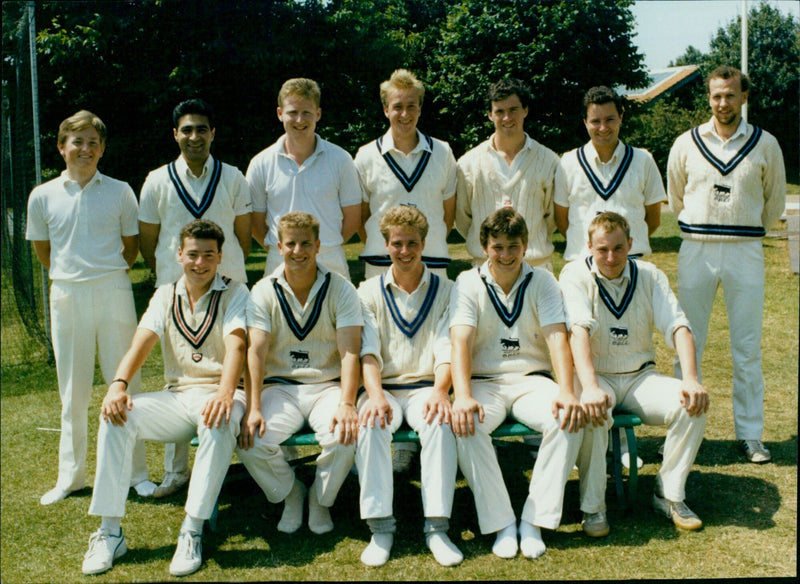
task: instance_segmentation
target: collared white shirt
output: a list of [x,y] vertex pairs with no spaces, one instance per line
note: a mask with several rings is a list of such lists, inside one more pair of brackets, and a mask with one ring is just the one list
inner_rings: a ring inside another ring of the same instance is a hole
[[273,144],[255,156],[248,166],[246,177],[253,194],[253,212],[266,213],[267,234],[265,245],[274,247],[278,241],[277,227],[280,218],[292,211],[304,211],[316,217],[320,223],[320,240],[323,247],[341,246],[343,242],[341,234],[343,218],[342,208],[361,204],[362,196],[358,175],[352,159],[346,151],[316,135],[316,145],[314,153],[299,166],[286,152],[284,145],[287,136],[283,135]]
[[83,188],[70,178],[66,169],[60,176],[34,188],[29,196],[26,235],[26,239],[34,241],[49,241],[51,247],[49,276],[51,280],[78,282],[95,279],[115,272],[127,270],[129,266],[122,255],[122,237],[138,235],[137,206],[135,195],[128,184],[97,172]]
[[490,153],[498,172],[507,180],[511,179],[522,164],[524,159],[532,152],[536,144],[525,132],[525,141],[521,150],[515,156],[511,164],[507,163],[503,153],[496,149],[494,142],[495,138],[494,134],[487,144],[487,149]]

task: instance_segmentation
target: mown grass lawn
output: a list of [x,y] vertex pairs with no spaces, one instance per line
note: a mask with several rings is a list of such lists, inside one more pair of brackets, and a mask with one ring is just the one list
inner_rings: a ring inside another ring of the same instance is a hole
[[[462,479],[458,482],[450,535],[466,556],[461,566],[447,569],[437,565],[424,546],[418,465],[409,474],[395,476],[395,512],[399,524],[391,559],[383,568],[369,569],[358,560],[370,534],[358,515],[358,481],[349,476],[332,511],[336,530],[320,537],[303,528],[291,537],[275,531],[282,507],[270,505],[246,474],[232,476],[220,495],[219,531],[204,535],[204,567],[185,581],[342,580],[596,580],[688,578],[791,577],[797,574],[798,277],[790,271],[786,238],[764,239],[767,273],[762,360],[767,387],[765,441],[775,460],[762,466],[745,464],[734,443],[731,403],[731,360],[722,293],[718,295],[702,372],[713,399],[705,439],[688,483],[687,502],[703,519],[706,527],[698,533],[680,532],[648,508],[664,429],[641,427],[636,432],[643,461],[637,507],[626,513],[617,503],[611,483],[608,490],[610,536],[592,541],[581,534],[576,472],[568,483],[562,524],[557,531],[544,533],[548,552],[538,560],[501,560],[491,554],[492,537],[479,535],[470,491]],[[185,492],[157,502],[130,496],[123,525],[130,550],[106,575],[87,578],[79,570],[89,535],[97,528],[99,519],[86,515],[92,491],[90,487],[56,505],[42,508],[37,499],[55,483],[58,433],[60,407],[54,369],[39,361],[2,367],[0,507],[0,580],[5,583],[52,582],[142,582],[171,580],[168,570],[183,512]],[[501,465],[517,512],[521,510],[533,462],[519,441],[500,448]],[[674,289],[679,239],[674,217],[667,213],[653,241],[655,252],[651,259],[669,274]],[[91,405],[89,470],[93,477],[97,415],[105,388],[98,372]],[[142,312],[153,289],[140,262],[134,274],[138,311]],[[156,349],[143,370],[147,390],[161,387],[160,350]],[[163,470],[160,445],[147,445],[152,480],[159,480]],[[659,370],[671,372],[672,354],[657,335]],[[453,239],[454,271],[468,266],[462,244]],[[247,265],[252,284],[263,269],[263,255],[255,254]],[[350,244],[347,248],[355,281],[362,273],[355,260],[361,244]],[[313,477],[313,466],[305,464],[297,472],[308,484]],[[560,271],[563,240],[557,237],[556,272]]]

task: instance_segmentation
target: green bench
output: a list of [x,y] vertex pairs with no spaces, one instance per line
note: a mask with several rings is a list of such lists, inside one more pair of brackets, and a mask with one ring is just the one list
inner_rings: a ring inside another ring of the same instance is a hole
[[[611,432],[612,454],[611,459],[611,473],[614,478],[617,498],[623,506],[633,506],[635,500],[638,481],[638,469],[636,464],[632,464],[629,473],[627,498],[624,489],[621,454],[621,432],[625,432],[627,438],[630,461],[637,461],[637,449],[634,428],[643,423],[637,416],[629,414],[614,414],[614,422]],[[499,426],[491,435],[494,439],[525,436],[538,433],[519,422],[507,421]],[[314,433],[297,433],[282,443],[283,446],[311,446],[318,445]],[[419,438],[416,432],[404,425],[393,434],[393,442],[419,442]],[[311,456],[291,461],[299,464],[316,457]]]
[[[617,499],[624,508],[632,508],[635,502],[638,482],[638,468],[636,462],[638,453],[634,428],[642,424],[641,419],[635,415],[618,413],[613,416],[614,423],[610,431],[612,447],[610,470],[614,479]],[[518,422],[508,421],[499,426],[491,435],[495,441],[505,438],[526,436],[539,433]],[[318,446],[314,432],[302,432],[293,435],[281,444],[283,446]],[[623,467],[621,457],[621,435],[624,430],[626,435],[631,465],[629,470],[627,498],[623,481]],[[419,442],[419,437],[415,431],[404,425],[393,434],[393,442]],[[316,454],[289,461],[294,465],[301,464],[316,459]],[[216,531],[217,507],[209,521],[212,530]],[[192,439],[192,445],[197,446],[197,438]]]

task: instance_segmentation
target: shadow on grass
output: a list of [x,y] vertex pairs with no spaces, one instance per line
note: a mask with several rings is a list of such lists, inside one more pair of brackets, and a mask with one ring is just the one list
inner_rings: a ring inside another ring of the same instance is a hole
[[681,244],[681,236],[674,236],[660,237],[656,236],[650,238],[650,245],[653,253],[666,252],[678,252]]

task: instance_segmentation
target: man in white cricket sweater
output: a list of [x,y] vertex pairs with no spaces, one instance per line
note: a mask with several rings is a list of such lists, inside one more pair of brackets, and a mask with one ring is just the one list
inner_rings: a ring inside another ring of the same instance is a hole
[[[709,400],[708,394],[698,381],[693,338],[688,322],[670,288],[666,275],[649,263],[628,258],[632,243],[628,221],[617,213],[605,212],[593,218],[588,227],[588,256],[567,264],[559,275],[566,306],[572,353],[581,388],[580,394],[586,420],[577,464],[580,474],[580,496],[584,532],[591,537],[602,537],[610,532],[605,513],[606,455],[612,408],[618,408],[637,415],[647,424],[667,427],[663,462],[656,478],[653,507],[683,529],[696,530],[703,524],[684,502],[686,481],[703,437]],[[668,346],[675,348],[684,370],[683,381],[659,374],[655,366],[654,327],[663,333]]]
[[[379,225],[381,216],[396,205],[412,205],[421,210],[428,221],[429,231],[426,241],[425,265],[441,278],[447,278],[446,267],[451,262],[446,239],[454,221],[456,200],[456,161],[448,143],[424,134],[416,128],[422,112],[425,87],[414,74],[404,69],[397,69],[380,87],[380,95],[385,115],[390,125],[389,130],[382,136],[361,147],[354,158],[363,193],[362,212],[362,226],[365,245],[360,258],[365,261],[365,280],[382,273],[391,263]],[[393,465],[394,472],[404,472],[408,469],[417,445],[413,443],[401,443],[394,446]]]
[[320,223],[309,213],[294,211],[283,216],[278,223],[278,250],[285,261],[253,287],[247,311],[249,383],[246,414],[242,427],[237,454],[270,503],[285,502],[284,511],[276,529],[285,533],[293,533],[302,526],[304,500],[307,489],[297,478],[286,460],[280,444],[308,424],[314,432],[322,451],[317,459],[315,480],[308,491],[309,509],[308,526],[313,533],[322,534],[334,529],[329,510],[354,461],[358,424],[355,402],[359,385],[362,313],[355,287],[342,276],[315,262],[320,248]]
[[457,465],[456,442],[451,429],[449,311],[452,282],[433,273],[422,261],[429,224],[421,211],[411,205],[390,208],[381,218],[379,227],[393,265],[383,273],[363,282],[358,291],[365,317],[365,325],[361,352],[365,394],[359,399],[359,433],[356,459],[361,487],[361,514],[373,533],[372,540],[360,558],[367,565],[382,565],[388,560],[394,533],[392,466],[391,461],[392,435],[405,418],[419,436],[421,444],[421,480],[426,544],[440,565],[451,566],[460,563],[464,557],[447,536],[454,495]]
[[[158,287],[140,322],[130,347],[120,363],[102,404],[98,441],[97,468],[89,514],[101,517],[101,527],[91,537],[82,568],[83,574],[99,574],[110,569],[114,561],[127,552],[127,546],[121,527],[131,474],[131,455],[137,439],[164,442],[184,442],[196,434],[199,440],[185,506],[186,515],[179,532],[177,547],[169,568],[170,574],[180,577],[198,571],[202,562],[202,533],[204,521],[211,517],[235,447],[245,404],[244,392],[236,388],[245,364],[245,319],[248,294],[246,286],[217,274],[225,235],[220,227],[208,220],[195,220],[181,230],[178,257],[184,273],[178,281]],[[130,396],[126,390],[131,379],[144,363],[160,337],[164,348],[164,376],[167,383],[164,390]]]
[[566,184],[559,158],[555,153],[527,135],[524,130],[531,90],[519,79],[506,79],[491,85],[487,96],[488,118],[494,123],[495,131],[490,138],[464,154],[458,161],[456,209],[455,226],[465,238],[467,251],[473,256],[475,266],[487,258],[480,242],[480,228],[482,221],[497,209],[510,207],[523,216],[530,236],[524,260],[531,265],[544,267],[552,271],[550,259],[554,247],[550,239],[556,227],[553,206],[554,197],[563,200]]
[[[181,266],[176,260],[180,233],[183,226],[194,219],[201,218],[215,222],[223,231],[226,237],[219,274],[247,285],[245,262],[251,248],[251,215],[252,199],[249,186],[240,170],[215,158],[209,153],[215,136],[215,116],[212,106],[201,99],[189,99],[179,103],[172,112],[173,137],[181,152],[177,159],[150,172],[143,185],[140,198],[139,223],[142,256],[156,275],[156,286],[172,283],[182,275]],[[185,487],[189,479],[188,444],[165,444],[164,461],[165,473],[161,483],[153,493],[154,498],[166,497]]]
[[[733,364],[733,407],[735,435],[748,461],[761,464],[771,460],[771,452],[762,444],[764,381],[761,363],[761,342],[764,296],[764,258],[761,239],[781,215],[785,207],[786,178],[782,153],[776,139],[769,133],[744,121],[741,111],[749,96],[749,79],[736,68],[723,66],[712,71],[707,80],[709,103],[713,115],[709,121],[679,136],[670,151],[667,173],[669,204],[678,221],[683,239],[678,256],[678,297],[695,334],[698,368],[706,344],[709,321],[717,289],[721,284],[725,296]],[[675,361],[676,376],[681,374],[680,362]]]
[[[534,559],[546,552],[540,528],[556,529],[560,523],[565,486],[578,452],[581,440],[583,413],[573,388],[573,363],[569,347],[563,301],[557,282],[548,270],[530,267],[523,260],[527,242],[527,228],[523,217],[511,209],[500,209],[482,221],[480,237],[488,262],[459,275],[451,296],[452,377],[455,397],[451,424],[457,440],[459,466],[473,491],[481,533],[497,533],[492,551],[501,558],[513,558],[520,549],[525,557]],[[509,415],[543,435],[518,529],[516,519],[491,440],[491,434]]]
[[363,193],[362,222],[366,237],[365,247],[361,257],[365,262],[365,280],[382,273],[391,264],[378,223],[385,212],[398,205],[413,205],[423,212],[430,228],[423,262],[439,276],[447,278],[446,268],[450,261],[446,239],[454,220],[456,198],[456,162],[449,144],[420,132],[417,127],[422,111],[425,88],[412,72],[399,68],[379,87],[384,114],[391,125],[385,134],[361,147],[355,158]]
[[598,86],[588,90],[584,96],[584,114],[583,121],[590,139],[588,143],[563,155],[561,161],[567,185],[565,191],[559,192],[554,202],[555,219],[558,229],[567,239],[564,260],[571,261],[585,257],[588,253],[586,236],[589,223],[599,212],[612,211],[624,216],[630,225],[633,243],[632,254],[642,256],[651,254],[649,237],[660,225],[661,204],[667,199],[660,173],[652,156],[645,150],[624,144],[619,138],[624,112],[624,99],[608,87]]

